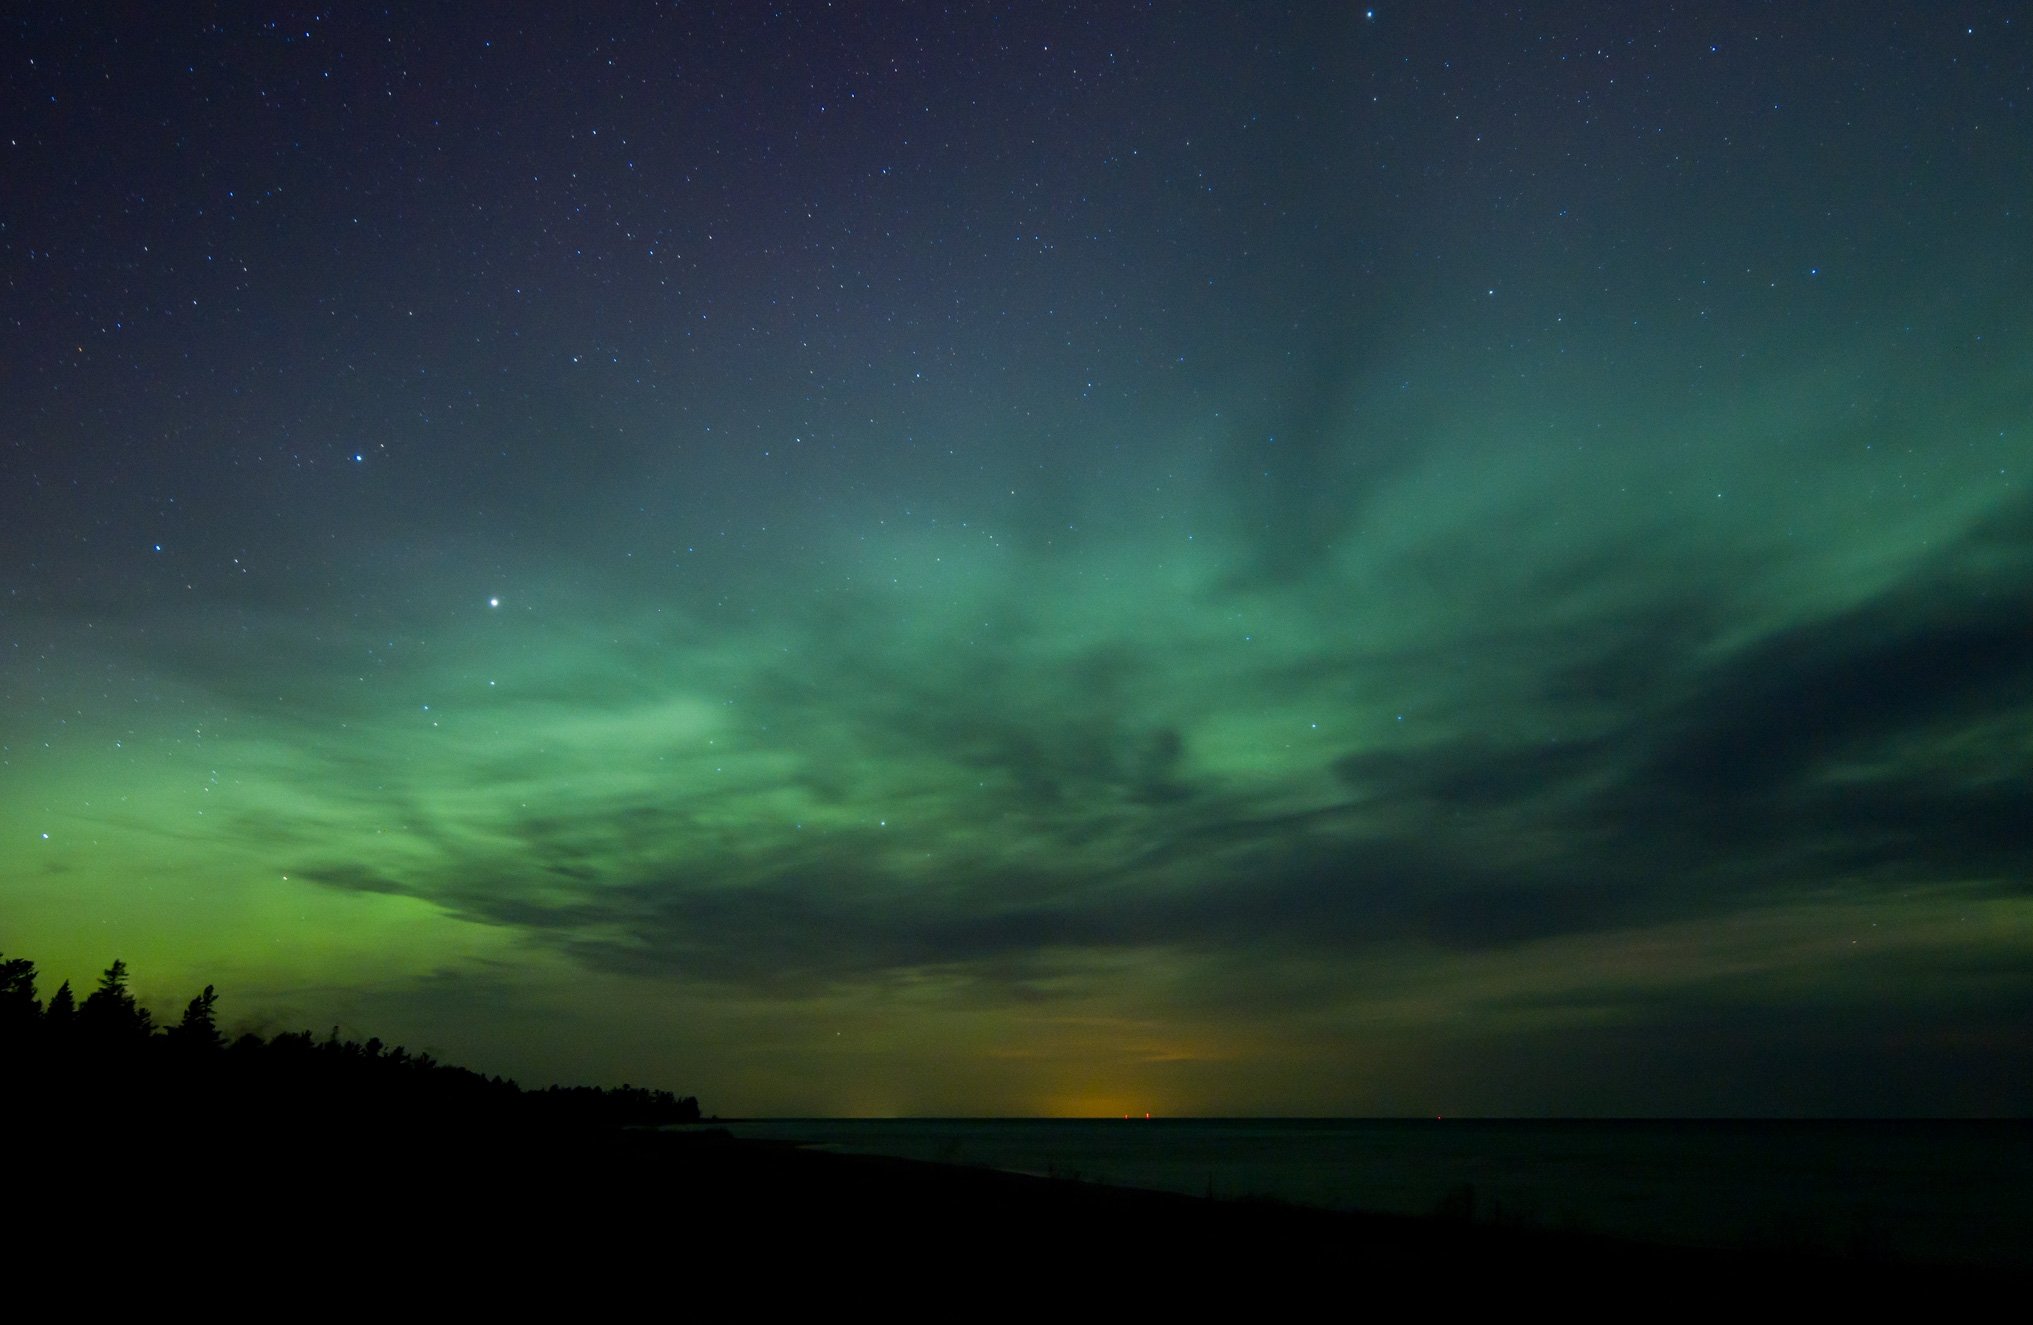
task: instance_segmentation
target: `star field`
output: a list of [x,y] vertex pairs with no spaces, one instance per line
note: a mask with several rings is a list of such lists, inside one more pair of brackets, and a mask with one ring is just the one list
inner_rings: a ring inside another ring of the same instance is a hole
[[2031,46],[2012,4],[1805,9],[986,5],[386,14],[302,9],[264,20],[56,9],[7,20],[0,226],[0,947],[80,983],[118,955],[159,1010],[216,981],[229,1024],[345,1026],[511,1075],[668,1085],[728,1114],[2024,1114],[2033,990],[2025,793],[2033,718]]

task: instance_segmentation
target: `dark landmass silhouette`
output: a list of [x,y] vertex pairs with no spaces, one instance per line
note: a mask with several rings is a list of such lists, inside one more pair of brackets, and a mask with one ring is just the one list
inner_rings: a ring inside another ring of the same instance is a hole
[[358,1131],[428,1123],[477,1127],[652,1126],[699,1121],[697,1099],[627,1084],[614,1088],[551,1085],[537,1091],[379,1041],[342,1039],[336,1026],[322,1038],[307,1030],[264,1037],[249,1032],[229,1042],[218,1027],[216,989],[209,984],[189,1001],[177,1023],[162,1028],[129,991],[126,963],[116,959],[81,1002],[66,981],[42,1007],[32,960],[0,956],[0,1065],[13,1080],[33,1082],[43,1110],[71,1126],[145,1127],[173,1123],[182,1128],[335,1125]]
[[1846,1257],[1789,1247],[1685,1249],[1477,1219],[1470,1196],[1422,1218],[1327,1211],[1262,1200],[1220,1200],[746,1140],[698,1122],[697,1100],[634,1087],[531,1090],[400,1050],[305,1032],[224,1041],[209,986],[165,1029],[129,997],[118,961],[81,1003],[66,986],[40,1005],[32,962],[0,960],[0,1117],[7,1143],[0,1225],[18,1272],[79,1286],[80,1265],[199,1306],[296,1304],[308,1292],[331,1304],[579,1311],[651,1301],[683,1307],[871,1309],[967,1319],[1030,1310],[1244,1310],[1275,1319],[1362,1307],[1430,1313],[1468,1307],[1683,1315],[1697,1306],[1930,1305],[2027,1284],[2009,1271],[1899,1264],[1865,1247]]

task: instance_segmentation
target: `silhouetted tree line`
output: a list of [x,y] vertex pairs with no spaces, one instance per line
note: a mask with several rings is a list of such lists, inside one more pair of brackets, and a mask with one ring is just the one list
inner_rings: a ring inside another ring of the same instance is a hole
[[308,1030],[264,1037],[248,1032],[229,1042],[218,1025],[216,989],[209,984],[188,1002],[176,1024],[160,1027],[129,990],[125,963],[116,959],[81,1002],[66,980],[43,1006],[32,960],[0,956],[0,1073],[11,1108],[31,1104],[58,1123],[101,1125],[201,1119],[224,1128],[321,1123],[357,1130],[412,1128],[415,1124],[598,1127],[694,1122],[701,1116],[696,1098],[629,1085],[613,1088],[552,1086],[527,1092],[511,1079],[479,1073],[380,1042],[342,1039],[336,1026],[322,1039]]

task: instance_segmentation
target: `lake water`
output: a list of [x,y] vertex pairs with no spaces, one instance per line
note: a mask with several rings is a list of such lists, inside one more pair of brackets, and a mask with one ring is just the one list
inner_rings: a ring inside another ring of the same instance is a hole
[[1264,1196],[1335,1208],[1418,1214],[1473,1203],[1474,1217],[1701,1245],[1865,1250],[1919,1260],[2033,1267],[2033,1122],[1740,1122],[1389,1120],[815,1120],[728,1123],[735,1135],[1219,1197]]

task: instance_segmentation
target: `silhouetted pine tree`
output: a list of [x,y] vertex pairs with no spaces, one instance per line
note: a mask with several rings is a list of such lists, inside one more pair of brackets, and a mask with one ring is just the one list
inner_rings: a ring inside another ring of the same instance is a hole
[[208,984],[200,994],[192,998],[184,1010],[179,1024],[168,1032],[169,1039],[181,1049],[204,1052],[216,1051],[224,1047],[224,1038],[217,1026],[215,1012],[217,997],[214,986]]
[[52,997],[45,1012],[45,1023],[52,1032],[59,1036],[67,1036],[74,1028],[77,1012],[75,998],[69,981],[65,980]]
[[[274,1035],[243,1034],[228,1046],[218,1027],[216,987],[208,985],[188,1002],[179,1021],[158,1035],[151,1015],[129,992],[127,965],[116,959],[81,1003],[65,981],[44,1009],[37,998],[35,966],[29,960],[0,958],[0,1080],[16,1072],[41,1086],[38,1108],[52,1109],[80,1136],[142,1111],[241,1134],[268,1121],[292,1127],[327,1117],[357,1131],[366,1119],[394,1132],[429,1125],[613,1127],[693,1121],[701,1116],[696,1099],[627,1084],[615,1089],[576,1087],[524,1092],[513,1079],[485,1075],[375,1040],[345,1040],[337,1026],[321,1040],[308,1030]],[[11,1102],[0,1090],[0,1108]]]
[[91,1039],[109,1042],[126,1042],[146,1039],[153,1032],[153,1020],[147,1009],[140,1007],[127,988],[127,970],[123,960],[115,959],[111,966],[103,973],[99,985],[78,1009],[78,1030]]
[[37,998],[35,965],[30,959],[0,959],[0,1037],[12,1040],[25,1037],[33,1033],[40,1020],[42,1008]]

